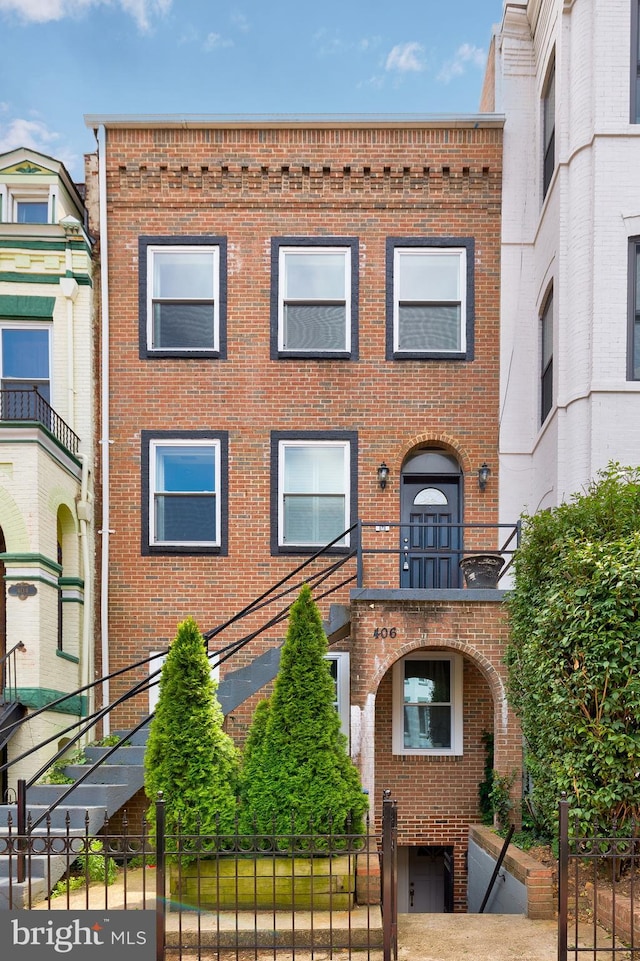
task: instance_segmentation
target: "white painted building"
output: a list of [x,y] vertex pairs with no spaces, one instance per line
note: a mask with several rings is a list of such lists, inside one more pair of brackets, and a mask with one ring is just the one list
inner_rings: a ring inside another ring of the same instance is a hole
[[[0,587],[0,766],[52,737],[51,744],[0,775],[0,786],[13,786],[17,777],[28,777],[70,737],[64,730],[88,709],[87,694],[60,702],[60,698],[93,680],[93,605],[94,531],[93,527],[94,395],[92,347],[92,244],[86,232],[83,198],[60,161],[22,147],[0,155]],[[16,731],[10,726],[17,718],[51,705]]]
[[494,35],[480,110],[505,114],[502,250],[500,449],[501,519],[556,505],[578,490],[612,459],[624,464],[640,464],[640,124],[638,0],[505,0],[503,20]]

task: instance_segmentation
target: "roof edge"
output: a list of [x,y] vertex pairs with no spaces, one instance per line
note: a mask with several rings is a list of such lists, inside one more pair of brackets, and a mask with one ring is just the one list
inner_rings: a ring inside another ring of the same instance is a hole
[[102,126],[106,128],[221,128],[293,128],[297,127],[330,128],[412,127],[461,128],[502,128],[506,120],[503,114],[489,113],[465,114],[413,114],[248,114],[234,115],[212,114],[84,114],[84,120],[87,127],[94,129]]

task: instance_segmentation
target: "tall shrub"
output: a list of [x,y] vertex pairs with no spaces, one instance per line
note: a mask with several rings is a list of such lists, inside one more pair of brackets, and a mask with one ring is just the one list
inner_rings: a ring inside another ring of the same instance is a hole
[[327,643],[319,613],[308,586],[304,586],[291,610],[287,635],[282,651],[280,667],[268,708],[262,706],[256,714],[249,736],[242,780],[242,822],[244,830],[268,834],[274,829],[281,834],[288,834],[295,822],[295,832],[320,834],[362,830],[367,801],[362,791],[358,772],[348,755],[346,738],[340,731],[340,720],[334,706],[334,686],[326,659]]
[[611,465],[580,496],[556,509],[525,518],[523,542],[515,560],[515,586],[509,601],[511,636],[507,654],[510,701],[520,718],[527,748],[526,759],[532,778],[534,807],[548,832],[554,831],[559,792],[568,791],[584,820],[636,817],[640,814],[640,535],[640,471]]
[[156,793],[162,790],[166,806],[167,832],[172,833],[180,823],[182,833],[194,833],[199,829],[204,834],[225,833],[234,829],[238,772],[238,756],[232,741],[222,728],[223,718],[202,637],[195,621],[189,617],[180,624],[162,669],[157,707],[151,725],[145,756],[145,791],[151,803],[148,814],[150,821],[154,823]]

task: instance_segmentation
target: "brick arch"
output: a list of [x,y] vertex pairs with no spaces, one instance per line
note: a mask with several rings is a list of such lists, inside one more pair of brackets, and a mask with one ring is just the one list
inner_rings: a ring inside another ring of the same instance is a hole
[[489,686],[496,709],[504,703],[506,698],[506,693],[503,681],[495,667],[490,660],[469,644],[453,639],[448,639],[445,644],[440,637],[431,643],[427,638],[419,637],[400,646],[388,654],[386,658],[378,663],[378,667],[371,679],[371,683],[367,694],[375,697],[380,684],[383,678],[396,662],[413,651],[432,648],[436,650],[451,650],[467,656],[477,667]]
[[409,456],[421,449],[437,446],[443,448],[445,453],[449,453],[456,457],[461,466],[463,473],[467,474],[472,471],[471,460],[468,451],[463,446],[458,439],[446,433],[433,431],[424,433],[414,437],[399,450],[397,461],[401,468]]

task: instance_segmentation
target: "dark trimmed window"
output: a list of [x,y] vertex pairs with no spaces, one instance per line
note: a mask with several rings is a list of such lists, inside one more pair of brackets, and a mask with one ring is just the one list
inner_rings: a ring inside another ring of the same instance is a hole
[[142,431],[142,553],[226,553],[227,525],[226,491],[227,473],[227,432],[191,431]]
[[640,380],[640,237],[632,237],[629,243],[629,289],[628,300],[629,304],[628,341],[628,380]]
[[543,198],[546,196],[555,168],[555,54],[550,64],[545,85],[542,103],[543,125]]
[[473,359],[474,339],[474,242],[472,238],[387,238],[387,359]]
[[546,298],[541,318],[541,373],[540,377],[541,391],[541,425],[545,421],[552,407],[553,401],[553,289],[551,289]]
[[357,516],[356,491],[357,435],[352,432],[310,432],[292,433],[272,432],[272,551],[312,552],[334,541],[333,549],[340,551],[349,548],[350,536],[346,532],[353,524]]
[[632,0],[631,5],[631,77],[630,106],[630,119],[631,123],[640,123],[640,0]]
[[139,237],[139,327],[140,357],[226,357],[226,237]]
[[271,358],[276,359],[289,357],[300,358],[357,359],[358,273],[358,240],[354,238],[284,238],[272,238],[271,299]]

